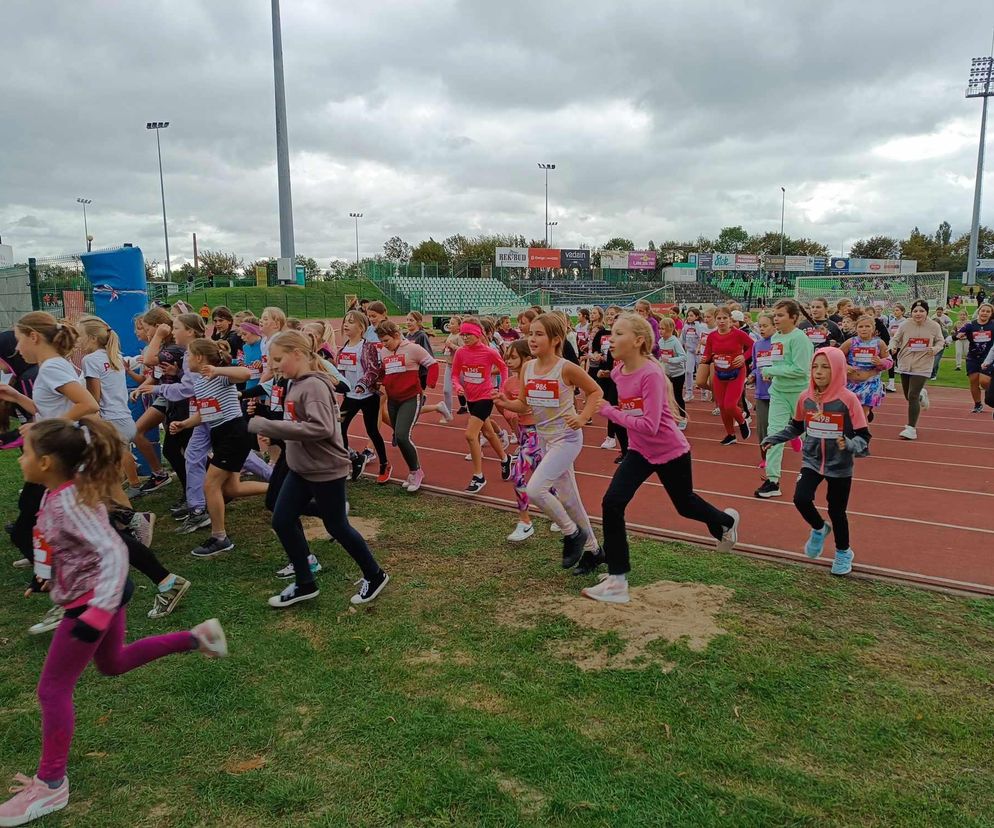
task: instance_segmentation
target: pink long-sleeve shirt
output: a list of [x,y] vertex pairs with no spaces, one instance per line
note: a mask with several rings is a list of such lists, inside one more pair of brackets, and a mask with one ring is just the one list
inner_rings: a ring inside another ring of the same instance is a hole
[[475,346],[464,345],[457,349],[452,361],[452,374],[454,381],[460,385],[467,400],[473,402],[490,399],[492,384],[492,368],[497,367],[502,384],[508,377],[507,365],[495,349],[479,341]]
[[690,446],[685,436],[678,428],[669,406],[668,382],[663,368],[655,361],[647,361],[642,367],[627,375],[620,364],[612,370],[611,375],[617,387],[618,395],[617,407],[602,400],[599,411],[604,417],[628,430],[629,449],[636,451],[652,464],[658,465],[666,463],[689,452]]

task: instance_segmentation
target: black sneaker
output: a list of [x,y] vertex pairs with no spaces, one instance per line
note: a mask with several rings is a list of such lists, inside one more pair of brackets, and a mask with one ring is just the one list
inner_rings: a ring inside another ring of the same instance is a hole
[[226,536],[222,538],[216,538],[212,536],[204,543],[191,551],[191,555],[200,558],[208,558],[213,557],[221,553],[232,550],[234,546],[233,542]]
[[202,509],[191,509],[175,531],[175,534],[190,534],[199,530],[210,526],[210,517],[206,510]]
[[748,440],[751,434],[751,430],[750,425],[748,419],[739,425],[740,431],[743,440]]
[[983,414],[983,403],[977,403],[970,412],[976,414]]
[[469,413],[468,407],[464,405],[461,405],[456,412],[457,415],[464,415]]
[[362,474],[370,458],[364,453],[354,453],[351,458],[352,469],[351,474],[351,479],[353,482],[358,480]]
[[185,499],[181,499],[168,508],[172,517],[176,520],[184,520],[191,510],[190,506]]
[[[727,435],[720,441],[720,445],[725,446],[732,445],[737,443],[737,438],[733,435]],[[747,425],[743,427],[748,428]]]
[[572,574],[576,576],[586,576],[594,573],[602,565],[606,563],[606,557],[601,547],[594,552],[587,550],[583,552],[579,561],[573,570]]
[[509,480],[511,475],[512,456],[508,454],[505,454],[505,460],[500,461],[501,471],[501,479],[505,481]]
[[867,419],[868,423],[872,423],[873,422],[875,418],[874,412],[871,408],[867,415]]
[[754,493],[755,496],[761,498],[766,498],[781,497],[781,491],[778,483],[768,479],[763,482],[763,483]]
[[617,465],[622,463],[625,457],[624,453],[617,455],[616,457],[613,462],[613,463]]
[[563,536],[563,550],[562,569],[570,569],[577,565],[583,554],[585,545],[587,538],[583,529],[578,527],[573,535]]
[[279,594],[268,599],[268,603],[271,607],[280,608],[285,608],[297,603],[315,598],[320,594],[318,587],[314,582],[308,584],[300,585],[295,583],[290,585]]
[[477,493],[483,490],[486,484],[485,476],[476,476],[474,475],[471,480],[465,491],[471,493]]
[[351,597],[350,602],[355,605],[368,603],[375,599],[389,581],[389,575],[382,570],[370,580],[363,578],[356,582],[360,589]]
[[144,481],[139,488],[143,494],[147,494],[156,491],[172,482],[171,476],[167,472],[163,472],[158,475],[154,474]]

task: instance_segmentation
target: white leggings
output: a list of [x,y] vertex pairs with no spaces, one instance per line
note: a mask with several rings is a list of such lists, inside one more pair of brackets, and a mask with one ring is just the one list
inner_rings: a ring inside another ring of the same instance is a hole
[[578,526],[587,534],[585,548],[595,552],[598,546],[590,521],[579,495],[573,465],[583,446],[582,430],[570,431],[549,441],[540,435],[543,457],[533,472],[526,489],[528,500],[537,505],[548,518],[559,525],[565,535],[573,535]]

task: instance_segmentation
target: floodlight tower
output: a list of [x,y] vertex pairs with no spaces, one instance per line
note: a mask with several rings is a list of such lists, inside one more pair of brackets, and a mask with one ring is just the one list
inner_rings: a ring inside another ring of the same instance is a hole
[[548,197],[549,171],[556,169],[556,163],[543,163],[539,162],[538,167],[545,171],[545,218],[546,228],[545,237],[546,245],[548,248],[549,242],[549,232]]
[[983,98],[976,178],[967,272],[965,283],[971,285],[976,283],[976,273],[978,258],[978,250],[982,185],[988,100],[994,93],[994,56],[973,59],[966,94],[967,98]]
[[166,218],[166,213],[162,167],[160,133],[162,129],[168,128],[170,122],[163,122],[147,122],[146,126],[147,130],[154,130],[156,137],[160,179],[160,189],[162,205],[165,247],[165,265],[167,274],[171,274],[171,270],[168,240],[168,230]]
[[547,223],[548,231],[547,243],[550,247],[553,242],[553,232],[552,228],[558,226],[558,221],[551,221]]
[[350,212],[349,216],[355,220],[355,230],[356,252],[356,263],[358,267],[360,261],[359,254],[359,241],[358,220],[363,217],[363,213],[359,212]]

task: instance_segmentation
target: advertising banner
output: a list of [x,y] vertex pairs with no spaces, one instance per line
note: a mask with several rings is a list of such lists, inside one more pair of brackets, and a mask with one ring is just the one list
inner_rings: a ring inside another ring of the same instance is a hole
[[712,253],[713,265],[712,269],[717,271],[724,270],[735,270],[735,254],[717,253]]
[[527,266],[530,268],[560,268],[560,252],[558,249],[536,248],[529,248],[527,251]]
[[741,271],[759,271],[759,256],[755,254],[735,254],[735,269]]
[[978,259],[977,264],[977,272],[994,272],[994,259]]
[[268,265],[257,265],[255,268],[256,283],[257,287],[268,287]]
[[815,272],[825,272],[827,265],[827,259],[824,257],[808,257],[809,265],[809,270]]
[[663,277],[665,282],[695,282],[697,279],[697,270],[693,268],[683,267],[667,267],[662,270]]
[[697,268],[701,270],[711,270],[713,267],[713,253],[698,253],[697,256]]
[[696,268],[698,263],[698,253],[689,253],[688,256],[688,264]]
[[901,259],[899,263],[900,265],[900,274],[912,274],[917,273],[917,260],[906,259],[908,260]]
[[4,244],[0,244],[0,268],[12,267],[14,263],[13,260],[13,251],[11,245]]
[[629,270],[654,270],[656,265],[656,251],[633,251],[628,254],[628,261],[627,266]]
[[495,253],[495,265],[503,267],[521,267],[525,268],[529,266],[529,253],[528,248],[520,247],[497,247]]
[[581,270],[590,270],[590,249],[560,249],[560,266],[563,268],[577,268]]
[[810,257],[794,255],[792,256],[785,256],[785,265],[784,269],[789,272],[805,272],[809,270],[809,263]]
[[786,268],[786,257],[777,255],[774,256],[768,255],[764,257],[764,268],[768,271],[784,271]]
[[606,269],[628,269],[628,263],[629,255],[627,251],[607,250],[601,250],[601,268]]
[[840,273],[848,273],[849,271],[850,260],[847,258],[832,258],[830,261],[830,268],[833,272]]

